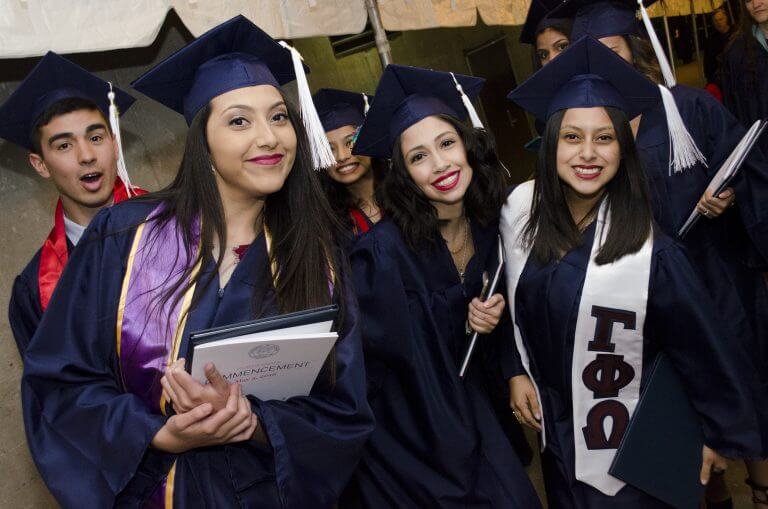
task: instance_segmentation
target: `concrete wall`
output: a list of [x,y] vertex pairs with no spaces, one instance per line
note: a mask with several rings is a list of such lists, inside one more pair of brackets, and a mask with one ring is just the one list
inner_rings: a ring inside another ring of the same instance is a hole
[[[6,311],[14,278],[40,246],[51,228],[56,195],[55,190],[33,172],[22,149],[0,140],[0,276],[0,360],[3,368],[0,374],[0,507],[48,507],[56,505],[42,483],[28,454],[20,412],[19,383],[22,367],[8,324]],[[122,130],[127,162],[135,184],[154,191],[171,180],[180,159],[186,127],[182,117],[140,96],[139,100],[122,118]],[[529,50],[510,43],[517,40],[518,29],[478,26],[464,29],[439,29],[403,33],[392,42],[393,59],[399,63],[469,73],[463,52],[506,34],[519,81],[528,74],[530,65]],[[336,60],[327,37],[294,41],[313,71],[310,78],[313,88],[334,87],[373,92],[381,72],[378,56],[374,48]],[[133,79],[190,40],[190,35],[172,13],[154,44],[147,48],[68,56],[74,61],[126,90]],[[0,101],[4,101],[33,67],[38,59],[0,60]]]

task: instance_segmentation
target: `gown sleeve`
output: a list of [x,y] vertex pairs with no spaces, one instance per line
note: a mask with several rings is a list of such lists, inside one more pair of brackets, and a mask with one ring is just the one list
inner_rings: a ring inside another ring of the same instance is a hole
[[[333,507],[350,478],[363,450],[364,445],[374,426],[373,416],[366,397],[365,374],[361,341],[361,324],[356,303],[349,289],[343,293],[345,301],[344,314],[339,339],[334,347],[335,361],[321,371],[309,396],[290,398],[286,401],[263,401],[250,397],[252,405],[269,440],[268,446],[253,441],[227,446],[230,466],[235,486],[241,500],[252,500],[254,505],[272,506],[262,495],[260,481],[266,480],[276,483],[280,506],[290,508],[321,507]],[[268,465],[264,464],[264,457],[268,458]]]
[[763,396],[757,392],[756,369],[738,343],[738,339],[728,334],[727,316],[722,316],[714,306],[702,282],[690,263],[682,248],[670,241],[669,245],[655,254],[655,263],[651,277],[645,335],[659,348],[667,354],[680,375],[693,406],[701,417],[706,445],[731,458],[755,458],[761,456],[762,441],[761,432],[762,416],[760,410]]
[[23,273],[15,278],[12,290],[9,306],[8,314],[10,326],[20,354],[22,358],[40,322],[42,314],[37,293],[32,286],[33,282]]
[[363,341],[366,358],[367,388],[369,400],[373,400],[381,387],[388,372],[387,365],[396,365],[400,356],[405,354],[399,345],[407,345],[409,340],[413,335],[410,325],[413,321],[402,273],[394,253],[390,252],[378,237],[377,232],[372,232],[363,237],[356,245],[350,256],[354,286],[361,310],[361,320],[365,321]]
[[[735,178],[732,185],[736,193],[736,204],[742,224],[751,242],[749,248],[750,252],[745,259],[748,264],[756,268],[764,268],[768,266],[768,160],[757,145],[750,154],[740,172]],[[707,128],[706,153],[711,178],[717,172],[735,147],[746,133],[746,129],[728,109],[706,93],[701,93],[698,99],[700,122]]]
[[105,209],[95,218],[68,263],[36,333],[26,351],[21,389],[24,423],[31,453],[45,483],[62,507],[82,507],[84,495],[92,507],[111,507],[116,495],[132,480],[155,434],[164,423],[166,418],[151,414],[139,398],[123,390],[117,368],[115,335],[116,311],[124,270],[122,261],[127,253],[119,248],[117,239],[127,236],[108,235],[109,211]]

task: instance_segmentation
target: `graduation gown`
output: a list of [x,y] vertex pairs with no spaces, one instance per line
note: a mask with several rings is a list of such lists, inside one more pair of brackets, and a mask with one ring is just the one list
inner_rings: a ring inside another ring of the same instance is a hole
[[[720,314],[729,324],[764,376],[763,387],[768,394],[768,288],[761,272],[768,268],[768,161],[757,151],[752,154],[732,185],[736,193],[736,204],[716,219],[702,218],[682,241],[694,266],[702,277],[705,287],[713,298]],[[670,173],[668,131],[661,104],[643,114],[636,142],[649,179],[656,222],[665,233],[674,239],[719,168],[746,131],[729,112],[705,91],[679,85],[672,91],[685,124],[708,162],[708,168],[701,164],[680,173]]]
[[[353,278],[360,305],[369,399],[378,423],[340,507],[407,508],[438,507],[444,508],[497,507],[526,509],[540,507],[540,503],[527,476],[497,420],[484,386],[484,372],[487,368],[481,354],[476,356],[464,381],[458,378],[459,366],[469,340],[465,330],[469,302],[482,291],[482,272],[494,267],[497,225],[484,228],[471,224],[476,255],[469,261],[463,285],[444,242],[434,248],[415,252],[408,248],[399,229],[391,219],[385,218],[358,241],[351,254]],[[480,340],[484,346],[500,338],[493,334]]]
[[[652,256],[644,336],[641,394],[645,387],[650,369],[658,352],[664,351],[680,375],[694,407],[701,416],[706,444],[723,454],[732,457],[753,456],[761,447],[755,396],[741,366],[746,355],[727,338],[732,337],[717,317],[698,276],[679,246],[661,234],[655,240]],[[612,498],[575,478],[574,436],[571,377],[575,334],[580,302],[595,231],[594,222],[585,232],[583,245],[566,254],[559,262],[540,264],[531,255],[521,275],[515,296],[516,320],[530,359],[532,374],[540,390],[547,440],[546,448],[542,455],[542,468],[550,508],[624,508],[645,509],[669,507],[628,484]],[[506,376],[525,375],[514,345],[508,345],[511,352],[507,357]]]
[[[20,354],[22,357],[38,326],[42,317],[43,311],[40,304],[40,299],[38,279],[41,250],[40,248],[20,274],[15,278],[10,299],[8,314],[10,326]],[[67,249],[70,256],[74,247],[67,238]]]
[[[347,481],[373,424],[364,389],[365,383],[357,312],[353,301],[347,302],[345,327],[336,346],[336,381],[331,388],[328,373],[321,373],[310,397],[295,397],[285,401],[263,401],[248,397],[270,444],[265,446],[255,441],[196,449],[175,456],[152,448],[150,442],[167,418],[149,409],[143,395],[124,390],[116,352],[116,315],[127,261],[137,224],[149,214],[156,204],[128,202],[100,212],[93,221],[66,268],[53,298],[27,351],[22,387],[23,414],[30,450],[45,483],[63,507],[81,507],[84,499],[93,507],[154,507],[159,487],[176,461],[173,502],[176,507],[332,507]],[[251,246],[221,293],[213,264],[201,269],[214,276],[209,285],[197,284],[194,305],[187,320],[180,351],[184,352],[190,331],[253,319],[253,287],[264,288],[264,315],[276,314],[263,234]]]
[[[758,120],[768,118],[768,97],[765,92],[768,88],[768,53],[754,37],[750,36],[747,40],[739,37],[726,49],[721,58],[721,76],[724,104],[746,127]],[[764,134],[758,142],[764,155],[768,154],[768,135]],[[747,48],[751,51],[754,61],[754,76],[747,61]]]

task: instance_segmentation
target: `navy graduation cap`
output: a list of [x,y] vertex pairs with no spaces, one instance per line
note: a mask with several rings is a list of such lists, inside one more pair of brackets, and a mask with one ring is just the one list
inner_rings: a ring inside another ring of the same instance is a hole
[[[552,12],[551,16],[566,18],[573,18],[572,40],[577,40],[586,34],[598,39],[605,37],[620,35],[639,35],[641,31],[637,16],[637,11],[639,7],[637,0],[566,0]],[[647,8],[658,0],[644,0],[643,3]]]
[[631,119],[657,104],[661,99],[659,88],[603,44],[591,37],[584,37],[571,45],[549,64],[545,66],[510,93],[507,97],[544,122],[555,112],[571,108],[586,108],[600,106],[614,107],[622,110]]
[[[56,53],[49,51],[0,108],[0,137],[32,151],[31,132],[34,124],[43,112],[60,100],[71,98],[79,98],[91,101],[104,113],[105,119],[109,119],[110,101],[108,95],[112,88],[110,84]],[[133,97],[118,88],[114,88],[114,101],[118,111],[123,113],[136,101]]]
[[297,80],[302,121],[308,133],[315,168],[334,166],[335,161],[314,107],[306,78],[309,69],[304,66],[297,50],[282,42],[278,42],[242,15],[238,15],[210,30],[148,71],[131,84],[135,89],[173,110],[183,114],[188,124],[192,122],[197,112],[214,98],[232,90],[259,85],[271,85],[277,88],[290,81]]
[[426,117],[439,114],[446,114],[462,120],[469,114],[474,127],[483,127],[471,102],[477,98],[486,80],[480,78],[414,67],[390,64],[386,68],[378,85],[373,103],[363,124],[353,150],[353,154],[385,158],[391,157],[394,142],[403,131]]
[[321,122],[326,132],[334,130],[347,125],[358,127],[363,123],[368,109],[370,97],[363,93],[352,92],[335,89],[322,88],[312,97]]
[[557,17],[549,17],[550,12],[561,4],[563,0],[531,0],[531,1],[525,22],[523,26],[519,41],[525,44],[535,44],[537,34],[538,34],[547,28],[555,26],[561,26],[567,18],[563,16]]
[[671,155],[670,160],[671,170],[681,172],[699,163],[706,164],[706,160],[687,128],[670,90],[677,85],[676,78],[656,33],[646,8],[658,0],[566,0],[563,4],[552,12],[551,16],[574,16],[571,40],[576,40],[586,35],[599,39],[610,36],[627,35],[637,35],[641,33],[637,15],[639,10],[645,30],[651,43],[664,78],[664,85],[659,85],[662,96],[667,125],[670,136]]

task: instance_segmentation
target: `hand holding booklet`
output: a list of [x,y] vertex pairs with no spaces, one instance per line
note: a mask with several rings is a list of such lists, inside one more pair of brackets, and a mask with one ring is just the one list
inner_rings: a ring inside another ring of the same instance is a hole
[[244,394],[253,396],[262,400],[285,400],[291,397],[308,395],[338,336],[334,329],[338,314],[338,306],[334,305],[195,332],[191,334],[186,358],[188,370],[193,378],[204,384],[208,383],[204,373],[205,364],[211,362],[228,382],[240,384]]
[[[752,126],[736,147],[723,164],[706,189],[711,192],[713,196],[719,196],[728,186],[741,168],[747,157],[768,125],[768,121],[762,120],[758,120]],[[695,206],[693,211],[678,233],[682,239],[700,219],[701,215]]]

